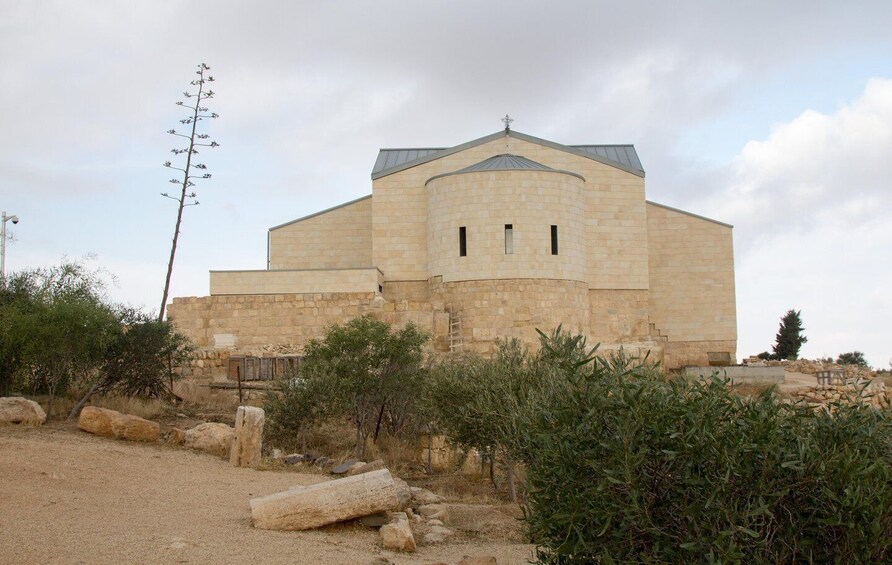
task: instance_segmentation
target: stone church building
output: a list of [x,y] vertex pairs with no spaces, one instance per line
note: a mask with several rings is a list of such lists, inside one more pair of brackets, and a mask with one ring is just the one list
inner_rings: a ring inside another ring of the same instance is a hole
[[370,195],[269,229],[267,270],[210,271],[210,297],[174,298],[168,317],[201,348],[249,354],[278,349],[298,352],[309,339],[323,335],[326,327],[367,313],[394,324],[413,322],[431,334],[433,350],[491,352],[496,339],[516,337],[535,348],[537,327],[547,332],[558,325],[608,349],[649,350],[668,367],[735,362],[736,353],[736,313],[731,225],[645,200],[645,173],[632,145],[563,145],[507,129],[451,148],[381,149],[374,165]]

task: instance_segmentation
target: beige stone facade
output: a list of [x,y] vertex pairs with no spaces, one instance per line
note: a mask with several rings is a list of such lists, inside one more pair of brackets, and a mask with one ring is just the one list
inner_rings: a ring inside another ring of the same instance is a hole
[[413,322],[432,334],[432,346],[439,351],[459,349],[489,353],[498,339],[515,337],[535,348],[538,329],[548,331],[560,324],[608,350],[622,346],[637,352],[649,351],[670,367],[707,364],[712,358],[736,358],[736,314],[731,226],[644,200],[644,172],[632,146],[566,146],[507,130],[451,148],[382,150],[372,174],[372,195],[269,229],[268,271],[211,271],[211,297],[173,299],[168,316],[203,348],[241,352],[267,345],[286,345],[298,350],[310,339],[322,335],[326,326],[368,313],[395,324]]

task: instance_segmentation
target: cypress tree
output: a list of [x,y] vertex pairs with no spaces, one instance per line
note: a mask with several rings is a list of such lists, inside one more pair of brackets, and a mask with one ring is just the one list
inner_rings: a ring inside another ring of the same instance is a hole
[[800,316],[800,311],[796,311],[791,309],[781,319],[779,330],[776,336],[776,343],[773,347],[774,354],[772,355],[776,359],[787,359],[794,360],[798,358],[800,347],[807,342],[807,338],[803,333],[804,330]]

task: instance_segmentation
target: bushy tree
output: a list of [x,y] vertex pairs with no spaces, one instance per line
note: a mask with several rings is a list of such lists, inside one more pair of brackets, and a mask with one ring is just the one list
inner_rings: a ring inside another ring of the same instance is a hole
[[800,311],[796,311],[791,309],[781,319],[779,330],[776,336],[776,342],[773,348],[773,358],[781,360],[787,359],[792,360],[798,359],[799,352],[802,345],[808,341],[807,337],[805,336],[800,315]]
[[116,332],[118,323],[114,312],[105,299],[105,274],[101,271],[92,271],[79,262],[64,262],[60,266],[21,272],[13,275],[7,285],[6,303],[3,309],[9,325],[6,330],[18,358],[16,370],[24,377],[26,386],[33,393],[49,394],[48,417],[52,416],[55,396],[73,379],[94,369],[101,361],[106,348]]
[[153,322],[149,316],[111,303],[105,293],[107,274],[101,270],[90,270],[83,262],[66,262],[54,267],[28,270],[11,275],[0,288],[0,383],[6,391],[14,378],[20,378],[22,386],[33,394],[49,394],[48,416],[52,416],[55,397],[75,381],[90,383],[90,391],[84,402],[95,392],[116,392],[130,396],[159,396],[169,389],[172,376],[170,366],[183,361],[191,349],[186,339],[164,322]]
[[[355,451],[358,458],[364,457],[367,439],[373,435],[377,436],[382,426],[391,425],[393,432],[398,433],[407,420],[406,415],[420,389],[420,380],[424,375],[422,348],[428,337],[413,324],[394,330],[385,322],[366,316],[351,320],[345,324],[330,326],[322,339],[310,341],[305,348],[299,376],[308,382],[306,390],[313,394],[322,412],[329,415],[344,415],[349,417],[355,428]],[[292,389],[296,400],[304,401],[299,389]]]
[[869,367],[863,352],[857,351],[853,351],[851,352],[842,353],[837,357],[836,363],[842,365],[855,365],[861,367]]
[[107,344],[97,371],[91,376],[88,390],[68,415],[73,420],[93,395],[114,393],[129,397],[171,399],[175,396],[172,389],[175,378],[173,367],[185,364],[190,358],[194,349],[193,344],[184,336],[175,331],[168,321],[160,322],[153,317],[129,307],[118,310],[114,336]]

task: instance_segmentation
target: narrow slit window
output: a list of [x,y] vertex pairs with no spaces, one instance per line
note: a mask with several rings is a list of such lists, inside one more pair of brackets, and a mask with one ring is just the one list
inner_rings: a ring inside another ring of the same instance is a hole
[[551,255],[558,255],[558,225],[551,225]]
[[513,224],[505,224],[504,228],[505,242],[505,254],[513,254]]
[[459,254],[462,258],[467,255],[467,245],[466,228],[467,227],[463,226],[459,228]]

